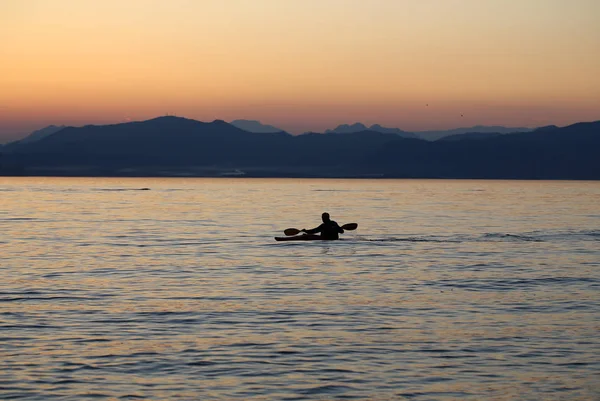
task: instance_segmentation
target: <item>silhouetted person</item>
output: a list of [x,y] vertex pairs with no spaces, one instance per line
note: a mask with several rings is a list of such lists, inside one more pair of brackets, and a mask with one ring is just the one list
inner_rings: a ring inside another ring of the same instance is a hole
[[322,214],[322,219],[323,223],[317,227],[309,230],[304,229],[300,230],[308,234],[312,234],[321,233],[320,237],[324,240],[335,240],[339,239],[339,234],[345,231],[339,226],[337,222],[330,220],[330,215],[326,212]]

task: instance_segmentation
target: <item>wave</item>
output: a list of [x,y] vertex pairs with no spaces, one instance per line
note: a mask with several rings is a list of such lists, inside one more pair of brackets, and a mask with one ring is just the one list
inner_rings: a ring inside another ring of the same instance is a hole
[[495,232],[470,235],[457,234],[441,236],[439,235],[431,235],[396,237],[371,238],[362,236],[350,239],[354,241],[379,242],[383,243],[390,242],[420,242],[443,243],[458,243],[481,242],[547,242],[562,241],[579,240],[600,241],[600,230],[565,230],[567,231],[549,232],[538,231],[523,233],[509,233]]
[[521,234],[501,233],[486,233],[481,237],[492,240],[511,241],[541,242],[545,242],[541,238],[537,238],[534,236]]
[[463,240],[450,238],[428,237],[399,237],[377,238],[370,238],[360,237],[356,239],[360,241],[375,242],[434,242],[441,243],[445,242],[450,243],[457,243],[464,242]]
[[[448,289],[458,289],[474,291],[503,291],[526,290],[533,290],[546,287],[573,285],[575,286],[582,285],[594,286],[598,283],[597,279],[585,277],[560,276],[554,277],[539,277],[519,278],[515,277],[511,278],[494,278],[488,277],[482,280],[473,279],[459,280],[440,280],[430,282],[424,285]],[[569,305],[563,305],[563,307],[572,307]],[[485,264],[477,267],[486,267]]]
[[150,188],[144,187],[142,188],[99,188],[93,189],[96,191],[145,191],[150,190]]

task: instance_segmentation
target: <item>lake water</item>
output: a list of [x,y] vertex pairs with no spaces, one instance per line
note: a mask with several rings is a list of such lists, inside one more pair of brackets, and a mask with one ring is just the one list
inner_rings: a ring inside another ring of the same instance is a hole
[[[55,400],[354,400],[599,400],[600,393],[600,182],[383,180],[24,178],[0,178],[0,399]],[[275,242],[273,238],[288,227],[313,228],[325,210],[340,224],[357,222],[359,227],[336,242]]]

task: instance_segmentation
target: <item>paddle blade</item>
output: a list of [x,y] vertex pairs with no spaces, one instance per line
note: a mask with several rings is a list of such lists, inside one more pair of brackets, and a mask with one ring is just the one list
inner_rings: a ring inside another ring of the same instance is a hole
[[291,236],[299,234],[301,231],[295,228],[289,228],[283,231],[286,236]]
[[351,231],[352,230],[356,230],[358,226],[358,224],[356,223],[348,223],[341,226],[342,229]]

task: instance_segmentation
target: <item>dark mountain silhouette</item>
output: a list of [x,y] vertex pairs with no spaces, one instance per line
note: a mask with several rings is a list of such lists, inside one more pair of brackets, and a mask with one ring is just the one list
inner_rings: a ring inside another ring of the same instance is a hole
[[419,131],[414,133],[420,138],[430,141],[435,141],[444,137],[469,133],[478,133],[505,134],[519,132],[528,132],[533,130],[531,128],[517,127],[512,128],[500,126],[485,126],[477,125],[479,126],[457,128],[455,129],[432,131]]
[[495,136],[485,139],[471,139],[456,141],[437,141],[410,147],[397,142],[389,144],[371,160],[372,164],[392,175],[400,173],[418,177],[463,178],[549,179],[600,179],[600,160],[597,156],[600,149],[600,121],[591,123],[580,123],[550,131],[538,131]]
[[378,124],[374,124],[367,128],[364,124],[360,123],[355,123],[351,125],[343,124],[338,126],[334,129],[329,129],[324,132],[328,134],[331,133],[353,133],[367,131],[371,131],[383,133],[395,134],[402,137],[409,138],[418,138],[418,136],[413,133],[404,131],[397,128],[387,128],[382,126]]
[[312,177],[381,177],[460,178],[551,179],[600,179],[600,122],[575,124],[567,127],[504,135],[472,135],[460,140],[441,140],[433,142],[367,130],[346,133],[306,134],[295,136],[284,133],[250,133],[220,120],[208,123],[176,117],[162,117],[146,121],[102,126],[68,127],[34,142],[9,144],[0,150],[0,175],[84,175],[219,176],[226,175]]
[[236,127],[249,132],[256,133],[267,133],[286,132],[279,128],[269,125],[262,124],[260,121],[252,120],[247,120],[239,119],[231,122],[230,124]]
[[275,160],[284,160],[283,156],[274,150],[281,148],[290,135],[283,133],[269,133],[257,134],[249,133],[220,120],[208,123],[177,117],[160,117],[148,121],[99,126],[69,127],[34,142],[26,144],[14,143],[4,149],[4,153],[14,155],[15,160],[21,160],[26,166],[41,165],[49,167],[82,166],[107,169],[171,166],[204,166],[218,163],[222,165],[253,162],[268,157]]

